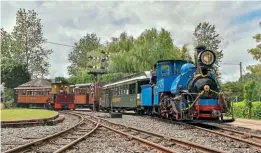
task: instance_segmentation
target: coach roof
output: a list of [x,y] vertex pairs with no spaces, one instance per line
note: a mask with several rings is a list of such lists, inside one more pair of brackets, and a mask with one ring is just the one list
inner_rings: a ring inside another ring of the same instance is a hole
[[132,75],[134,76],[130,78],[128,77],[124,78],[115,82],[104,85],[103,88],[105,88],[116,85],[125,83],[133,81],[146,80],[150,79],[151,75],[150,71],[145,71],[134,75]]

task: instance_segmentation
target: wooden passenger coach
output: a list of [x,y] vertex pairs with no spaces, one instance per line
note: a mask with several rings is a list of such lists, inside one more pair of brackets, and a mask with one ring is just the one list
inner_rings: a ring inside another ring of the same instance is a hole
[[75,97],[74,99],[74,103],[76,108],[88,108],[93,109],[93,105],[95,102],[95,106],[97,110],[98,109],[100,96],[101,88],[104,84],[105,83],[95,83],[97,84],[91,83],[88,83],[84,84],[76,84],[72,86],[71,84],[72,89],[73,87]]
[[72,88],[70,88],[70,84],[58,83],[51,83],[51,81],[44,79],[35,79],[26,83],[19,86],[19,87],[15,88],[15,104],[16,102],[18,107],[25,107],[29,108],[35,107],[39,108],[58,109],[74,109],[74,95],[72,92]]
[[36,79],[28,82],[19,86],[20,87],[15,88],[15,102],[16,102],[18,107],[45,107],[46,101],[50,95],[51,89],[51,82],[47,81],[49,80],[41,79]]

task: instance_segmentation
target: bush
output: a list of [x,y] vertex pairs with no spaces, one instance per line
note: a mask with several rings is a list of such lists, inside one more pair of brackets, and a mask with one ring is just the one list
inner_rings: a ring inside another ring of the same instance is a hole
[[[233,107],[234,115],[236,118],[248,118],[248,111],[247,107],[246,107],[244,102],[236,102],[238,103],[233,103]],[[261,119],[261,102],[252,102],[252,119]]]
[[9,88],[5,91],[4,98],[5,102],[3,102],[4,107],[7,108],[15,108],[16,106],[16,104],[14,102],[14,89]]
[[16,103],[15,105],[14,101],[6,101],[8,102],[3,102],[4,106],[5,109],[14,108],[16,108]]

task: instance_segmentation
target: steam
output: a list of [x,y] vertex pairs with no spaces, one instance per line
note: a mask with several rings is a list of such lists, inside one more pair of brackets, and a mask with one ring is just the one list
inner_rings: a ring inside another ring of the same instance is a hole
[[188,43],[187,47],[189,55],[191,56],[193,62],[195,62],[194,55],[195,51],[195,47],[192,43]]

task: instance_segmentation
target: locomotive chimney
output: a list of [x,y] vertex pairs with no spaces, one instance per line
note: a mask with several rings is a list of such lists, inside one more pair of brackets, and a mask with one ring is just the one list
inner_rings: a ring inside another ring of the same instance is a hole
[[[198,56],[201,52],[206,50],[206,47],[203,45],[199,45],[195,48],[197,52],[196,58],[197,56],[198,58]],[[200,68],[200,60],[201,59],[197,58],[197,65],[196,63],[197,67],[199,73],[201,71]]]

